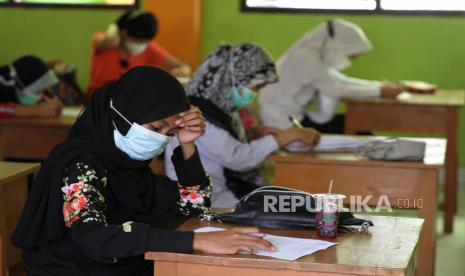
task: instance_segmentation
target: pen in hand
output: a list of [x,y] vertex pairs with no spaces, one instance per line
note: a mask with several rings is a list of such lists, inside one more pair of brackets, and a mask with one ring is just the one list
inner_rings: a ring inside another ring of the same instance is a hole
[[[293,126],[306,132],[308,136],[309,131],[312,135],[314,137],[312,145],[310,147],[312,148],[318,144],[319,142],[320,136],[319,132],[311,128],[304,128],[304,127],[299,120],[291,115],[289,115],[289,119],[293,125]],[[307,145],[308,147],[309,143],[307,142],[303,142],[306,140],[302,140],[300,141]]]
[[258,237],[258,238],[262,238],[266,236],[266,234],[262,233],[250,233],[249,236]]
[[298,128],[304,128],[299,120],[294,117],[291,115],[289,115],[289,119],[294,126]]

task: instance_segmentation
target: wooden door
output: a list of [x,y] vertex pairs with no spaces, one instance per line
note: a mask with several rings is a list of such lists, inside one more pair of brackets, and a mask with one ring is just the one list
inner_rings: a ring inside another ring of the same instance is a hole
[[157,42],[175,56],[190,65],[193,70],[200,64],[201,58],[201,18],[203,6],[203,0],[144,0],[142,7],[144,10],[152,12],[157,16],[160,26],[156,39]]

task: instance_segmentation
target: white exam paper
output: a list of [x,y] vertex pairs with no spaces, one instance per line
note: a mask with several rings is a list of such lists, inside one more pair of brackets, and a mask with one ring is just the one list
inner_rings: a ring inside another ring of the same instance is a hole
[[355,149],[362,145],[367,143],[367,141],[362,141],[353,137],[348,136],[334,135],[322,135],[318,144],[315,148],[314,150],[317,151],[334,150],[351,149]]
[[[272,252],[256,249],[256,254],[262,256],[267,256],[287,260],[295,260],[299,258],[316,252],[330,247],[338,243],[329,242],[321,240],[309,239],[295,238],[273,235],[266,234],[264,238],[273,244],[277,249],[278,251]],[[207,232],[222,231],[227,229],[222,228],[212,227],[203,227],[195,230],[194,232]]]
[[67,107],[65,106],[62,111],[61,115],[64,116],[74,117],[78,117],[81,111],[84,107]]
[[[364,141],[357,139],[353,137],[340,135],[322,135],[318,144],[314,149],[314,151],[319,152],[331,151],[346,150],[353,150],[369,141]],[[295,141],[287,146],[286,149],[291,152],[305,152],[310,151],[310,148],[298,141]]]

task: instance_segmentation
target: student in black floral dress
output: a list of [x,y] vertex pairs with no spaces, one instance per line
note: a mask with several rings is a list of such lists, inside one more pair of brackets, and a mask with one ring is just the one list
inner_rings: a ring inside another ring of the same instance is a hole
[[[138,67],[128,72],[119,80],[99,89],[72,128],[66,141],[53,150],[44,163],[34,183],[20,221],[12,237],[13,244],[23,249],[23,263],[29,275],[153,275],[152,265],[142,258],[145,251],[160,251],[190,253],[195,250],[211,253],[230,254],[243,250],[254,253],[254,248],[275,250],[267,241],[248,234],[259,231],[254,228],[240,228],[214,233],[195,233],[151,228],[150,223],[168,212],[191,216],[209,212],[211,187],[209,177],[205,174],[194,141],[205,132],[205,121],[198,108],[189,105],[183,89],[176,79],[164,71],[151,67]],[[148,165],[154,157],[162,153],[168,142],[176,137],[181,145],[173,151],[172,159],[178,178],[178,182],[153,174]]]

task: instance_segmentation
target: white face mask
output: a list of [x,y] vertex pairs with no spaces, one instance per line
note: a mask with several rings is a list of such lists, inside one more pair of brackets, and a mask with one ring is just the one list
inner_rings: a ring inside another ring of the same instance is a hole
[[338,70],[343,70],[351,66],[352,62],[348,57],[347,54],[340,52],[328,52],[324,57],[324,63],[328,65],[331,68]]
[[125,41],[124,43],[125,47],[130,54],[133,55],[137,55],[141,54],[145,51],[148,46],[149,43],[147,42],[142,42],[144,43],[129,41]]
[[117,110],[113,106],[112,100],[110,100],[110,107],[131,126],[127,134],[124,136],[117,130],[115,125],[114,136],[115,144],[119,149],[128,154],[131,159],[142,161],[149,160],[162,153],[166,147],[171,141],[172,137],[168,136],[149,130],[134,122],[132,124]]
[[333,65],[333,69],[334,68],[338,70],[343,70],[351,66],[352,62],[348,57],[344,55],[344,57],[339,58],[337,62]]

